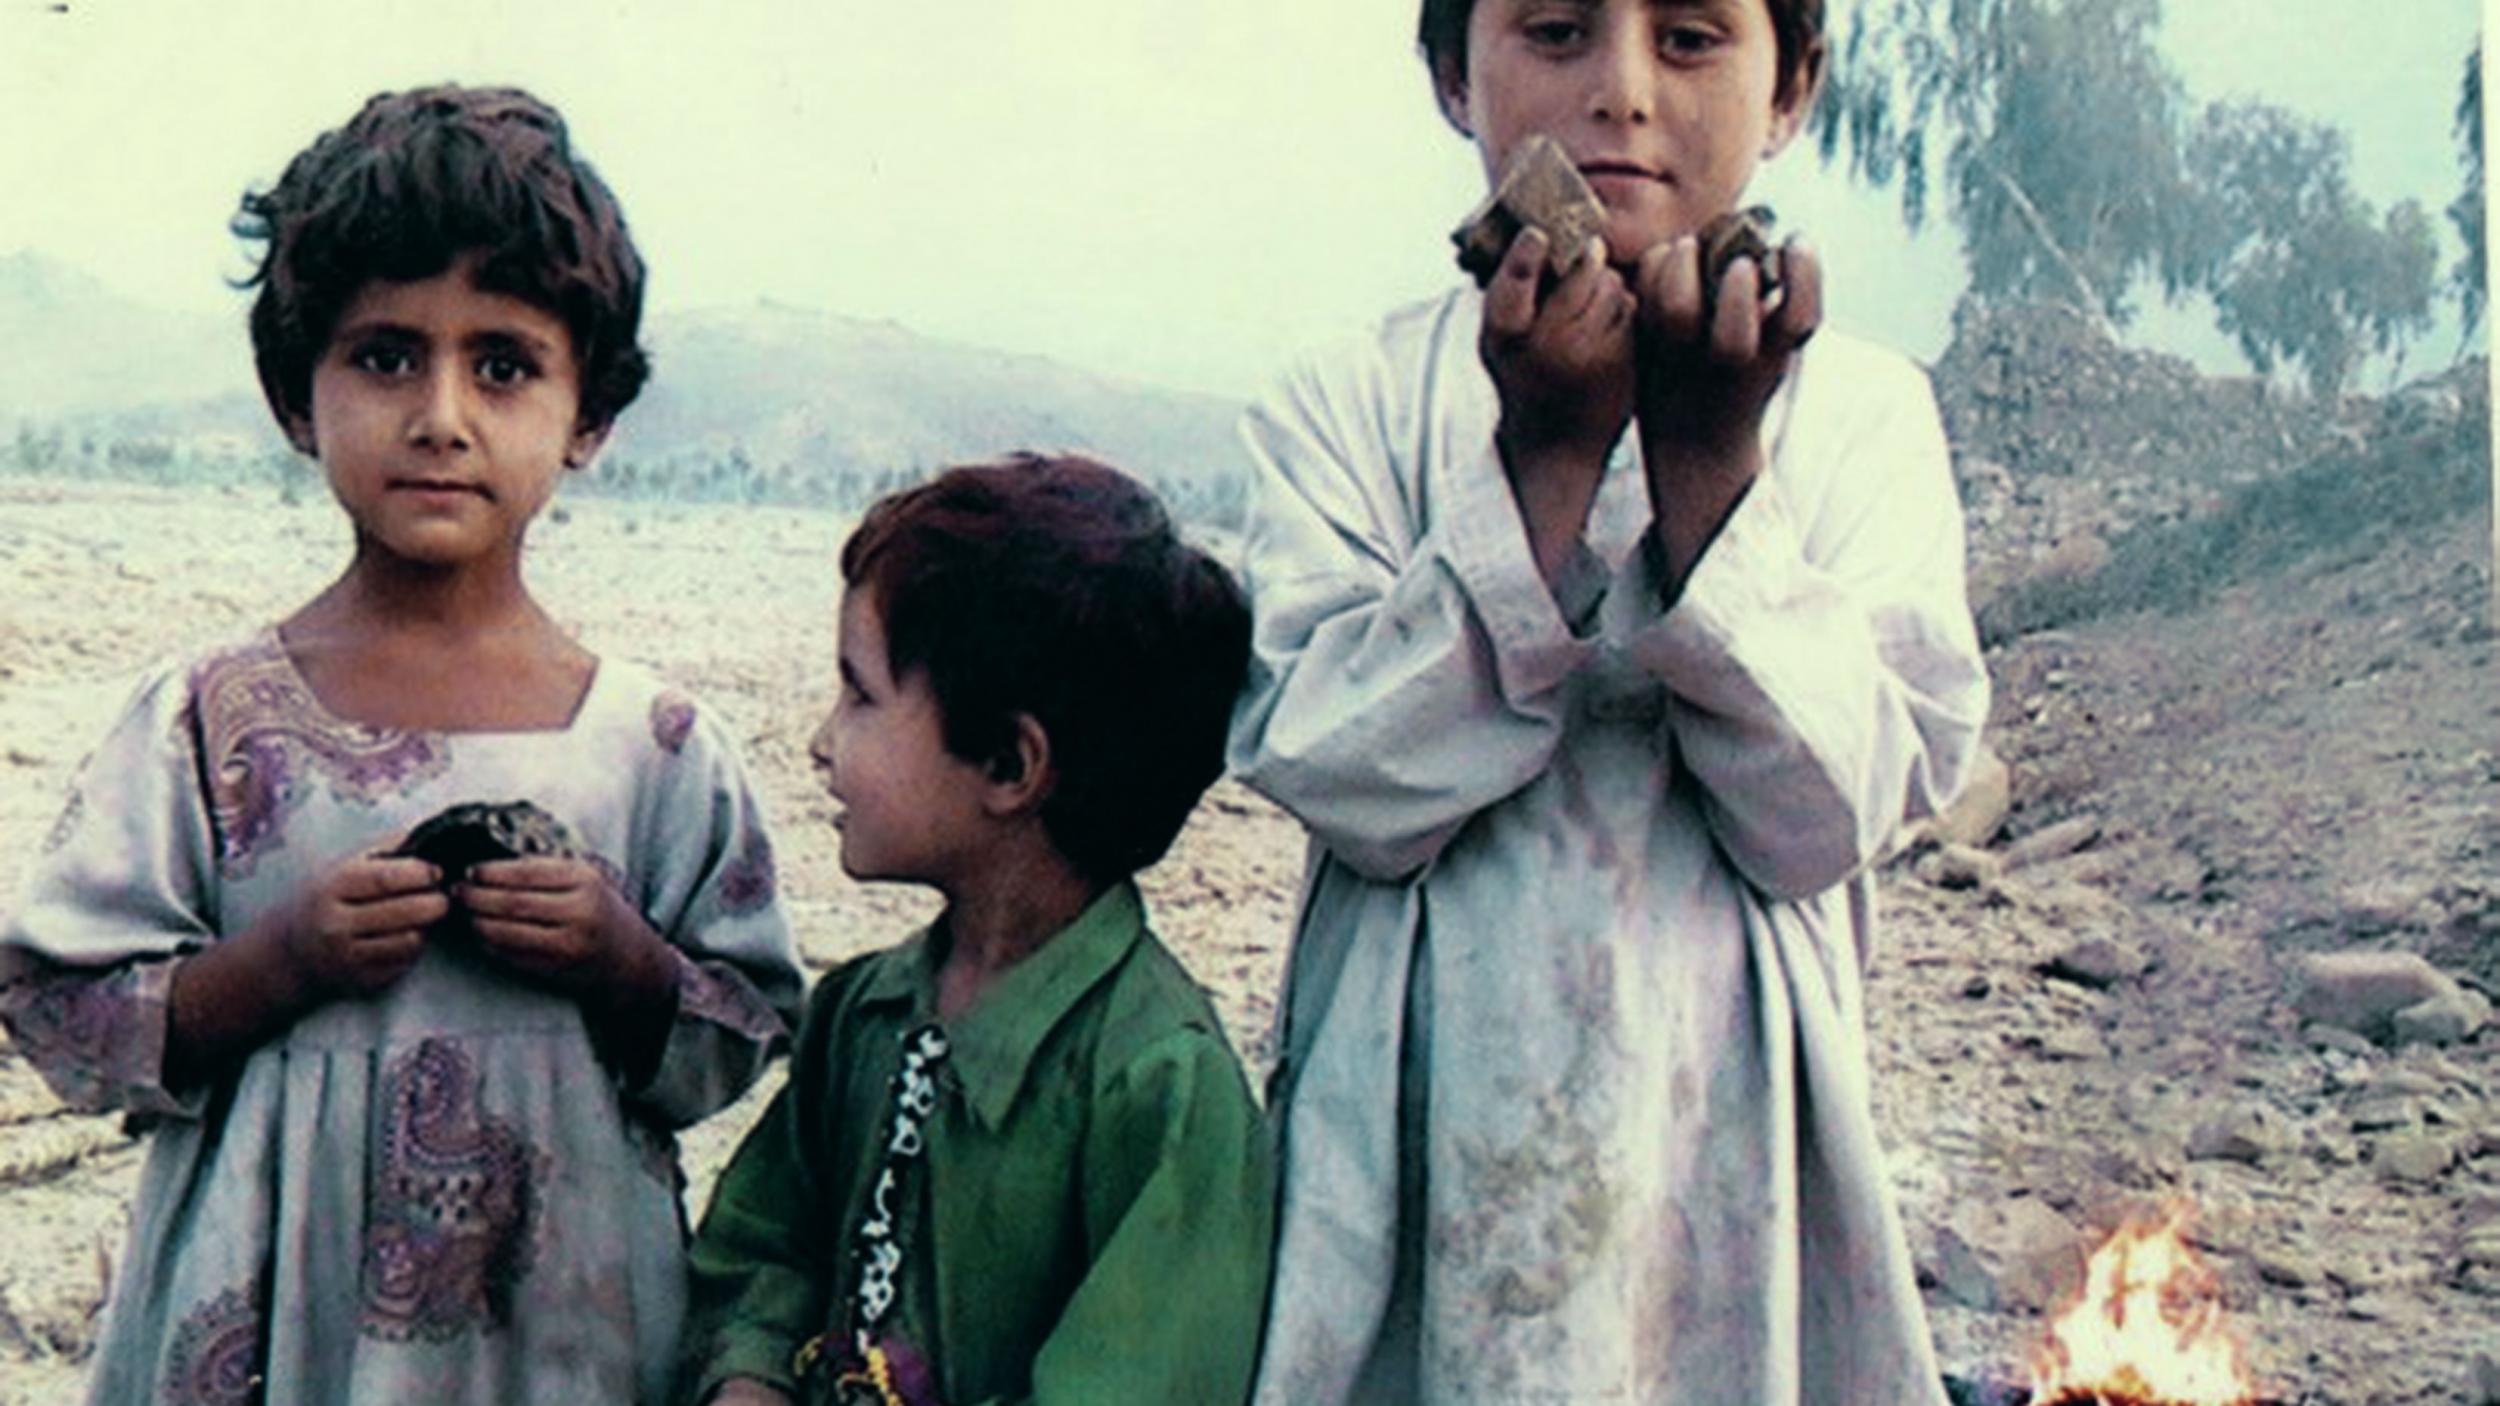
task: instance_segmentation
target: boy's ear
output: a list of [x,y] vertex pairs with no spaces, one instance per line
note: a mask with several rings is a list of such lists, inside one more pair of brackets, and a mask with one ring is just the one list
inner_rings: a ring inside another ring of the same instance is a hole
[[297,452],[308,458],[317,458],[317,443],[312,422],[309,414],[288,414],[281,421],[282,432],[289,443]]
[[1827,43],[1819,35],[1811,42],[1787,75],[1785,87],[1775,96],[1773,119],[1762,156],[1767,159],[1778,154],[1804,127],[1819,97],[1827,69]]
[[1435,94],[1443,116],[1461,135],[1472,141],[1475,136],[1467,120],[1468,104],[1468,86],[1464,63],[1453,56],[1445,55],[1432,61],[1431,67]]
[[1031,714],[1017,713],[1013,720],[1013,734],[1007,745],[987,764],[988,792],[983,801],[989,814],[1002,818],[1036,811],[1055,786],[1055,765],[1048,733]]
[[584,469],[591,463],[603,445],[612,427],[612,421],[594,426],[586,425],[578,426],[569,441],[564,457],[565,468],[575,470]]

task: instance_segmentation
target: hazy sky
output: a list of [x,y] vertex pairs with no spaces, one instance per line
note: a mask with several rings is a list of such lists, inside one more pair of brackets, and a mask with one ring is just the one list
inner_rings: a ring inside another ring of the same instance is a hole
[[[442,79],[519,82],[558,104],[621,198],[654,272],[655,309],[771,300],[893,320],[938,336],[1047,354],[1124,376],[1241,395],[1290,354],[1449,279],[1447,231],[1482,187],[1472,150],[1441,124],[1412,50],[1413,0],[1000,0],[873,6],[846,0],[436,0],[341,4],[333,0],[0,0],[0,254],[27,247],[70,259],[124,294],[170,306],[240,309],[219,281],[246,267],[224,226],[243,187],[272,180],[287,156],[374,91]],[[2474,0],[2167,0],[2167,36],[2193,96],[2258,95],[2350,131],[2362,193],[2381,204],[2413,194],[2436,212],[2458,183],[2449,111],[2478,16]],[[1802,147],[1769,168],[1758,189],[1825,251],[1836,319],[1928,357],[1940,349],[1961,274],[1949,230],[1908,242],[1888,196],[1852,191]],[[2415,357],[2444,362],[2455,333],[2445,330]],[[2186,318],[2153,318],[2151,330],[2179,341]]]

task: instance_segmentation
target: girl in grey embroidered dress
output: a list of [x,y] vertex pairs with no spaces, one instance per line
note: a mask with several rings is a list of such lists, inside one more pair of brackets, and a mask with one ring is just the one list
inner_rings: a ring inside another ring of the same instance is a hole
[[[125,1112],[152,1137],[90,1380],[90,1401],[178,1406],[658,1401],[672,1372],[683,1302],[683,1229],[673,1132],[735,1100],[783,1041],[801,990],[762,816],[722,728],[635,665],[594,656],[557,629],[520,579],[522,537],[563,473],[586,464],[640,383],[640,266],[604,186],[571,153],[558,115],[517,91],[440,88],[382,96],[292,162],[275,191],[246,199],[243,227],[271,241],[252,327],[265,390],[286,434],[321,466],[353,529],[354,553],[339,581],[270,630],[150,673],[80,774],[19,906],[0,923],[0,1021],[67,1102]],[[458,875],[396,851],[412,828],[455,805],[525,799],[563,824],[571,852],[479,863]]]
[[[363,727],[330,714],[305,685],[275,632],[151,674],[87,766],[0,951],[0,1009],[22,1049],[76,1106],[125,1109],[153,1133],[90,1393],[96,1402],[653,1401],[670,1368],[682,1298],[682,1233],[672,1131],[733,1102],[781,1041],[799,989],[762,818],[721,727],[689,699],[621,660],[603,660],[577,717],[563,730],[450,733]],[[216,1084],[169,1083],[163,1041],[172,974],[187,953],[252,926],[337,859],[460,802],[526,795],[567,823],[579,845],[672,943],[679,1002],[650,1078],[630,1089],[601,1061],[574,1000],[521,981],[461,940],[434,937],[405,977],[375,1000],[333,1002],[299,1021]]]

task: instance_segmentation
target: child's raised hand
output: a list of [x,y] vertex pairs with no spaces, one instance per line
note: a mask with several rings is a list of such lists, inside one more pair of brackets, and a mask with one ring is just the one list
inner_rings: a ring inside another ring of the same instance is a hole
[[304,1013],[335,1000],[376,994],[403,978],[423,953],[426,929],[450,912],[440,872],[423,860],[368,852],[340,862],[234,939],[210,944],[179,965],[169,999],[166,1066],[171,1085],[195,1084],[266,1041]]
[[756,1379],[747,1377],[734,1377],[723,1383],[706,1401],[706,1406],[792,1406],[792,1397]]
[[1539,568],[1550,582],[1581,530],[1608,458],[1632,413],[1634,297],[1619,275],[1607,265],[1597,240],[1568,274],[1540,292],[1548,262],[1547,235],[1532,227],[1520,233],[1487,288],[1478,349],[1501,401],[1496,440],[1524,517]]
[[1532,226],[1517,237],[1486,291],[1479,351],[1500,395],[1504,449],[1533,453],[1558,448],[1592,452],[1602,460],[1620,435],[1631,411],[1631,339],[1634,298],[1595,244],[1568,273],[1539,295],[1548,260],[1547,236]]
[[1821,317],[1820,264],[1807,246],[1793,239],[1780,249],[1780,289],[1767,301],[1761,294],[1760,268],[1748,257],[1731,262],[1712,298],[1705,296],[1700,242],[1686,235],[1644,253],[1635,275],[1637,388],[1635,412],[1661,540],[1673,590],[1761,469],[1760,426],[1765,408],[1795,353],[1813,336]]
[[425,928],[447,916],[450,902],[440,888],[441,875],[430,863],[410,858],[363,853],[333,866],[307,887],[269,930],[307,1003],[375,994],[397,982],[414,965],[423,950]]

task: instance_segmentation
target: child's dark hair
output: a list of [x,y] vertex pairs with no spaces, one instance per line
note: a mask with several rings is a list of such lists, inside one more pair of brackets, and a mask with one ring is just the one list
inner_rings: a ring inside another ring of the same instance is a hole
[[1251,626],[1244,598],[1225,568],[1179,539],[1161,503],[1134,479],[1089,458],[1026,455],[953,469],[875,504],[843,548],[840,567],[848,590],[873,592],[895,677],[924,669],[941,712],[945,746],[961,759],[986,765],[1013,752],[1016,714],[1030,714],[1047,734],[1057,776],[1039,814],[1054,848],[1087,880],[1106,885],[1150,865],[1167,850],[1203,791],[1221,775],[1230,710],[1245,682]]
[[571,146],[562,117],[553,109],[520,89],[438,86],[374,96],[346,125],[325,133],[290,162],[274,189],[245,195],[232,230],[267,247],[247,286],[259,285],[249,321],[259,379],[272,411],[290,428],[310,418],[312,373],[349,302],[370,280],[411,281],[435,277],[474,252],[478,287],[522,299],[562,319],[570,332],[580,373],[580,428],[603,429],[637,396],[648,374],[648,357],[637,341],[645,271],[613,194]]
[[[1777,43],[1777,95],[1782,102],[1794,95],[1794,86],[1807,70],[1803,67],[1824,34],[1826,0],[1765,0]],[[1418,28],[1418,42],[1435,81],[1465,74],[1468,58],[1467,31],[1476,0],[1422,0]]]

